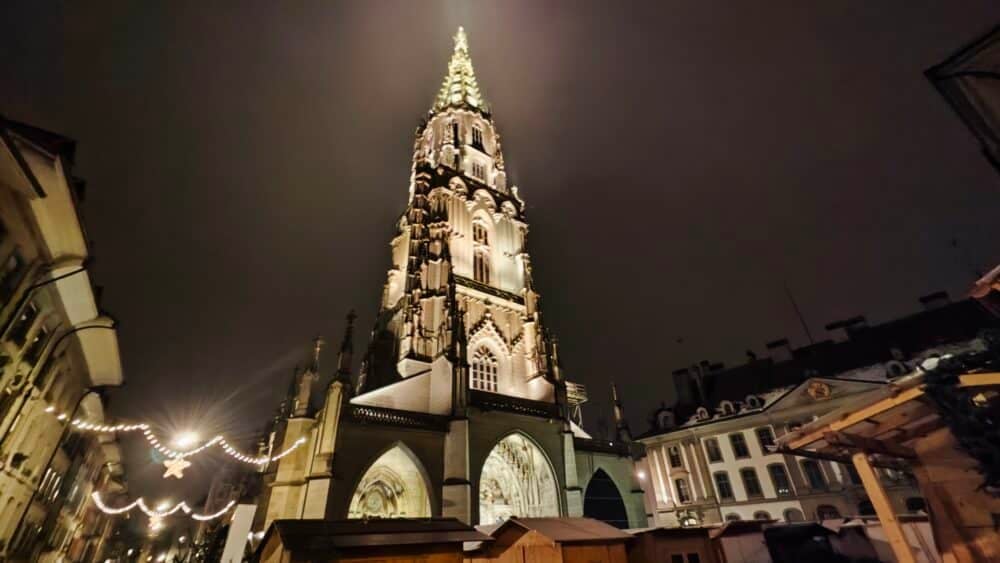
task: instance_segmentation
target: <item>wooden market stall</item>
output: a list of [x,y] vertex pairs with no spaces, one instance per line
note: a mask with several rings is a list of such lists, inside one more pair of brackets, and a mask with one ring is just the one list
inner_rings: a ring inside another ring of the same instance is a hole
[[1000,500],[996,495],[998,482],[998,423],[1000,415],[1000,360],[994,351],[946,359],[917,373],[859,399],[849,410],[835,411],[779,439],[778,448],[785,453],[832,460],[854,465],[882,525],[882,529],[896,559],[903,563],[928,560],[912,534],[906,533],[885,492],[877,468],[893,468],[912,471],[927,502],[936,545],[943,561],[968,562],[1000,561],[1000,535],[997,531]]
[[434,518],[430,519],[316,520],[278,520],[272,523],[255,554],[254,561],[261,563],[353,562],[408,563],[419,561],[426,563],[462,563],[464,559],[463,546],[465,542],[491,542],[492,538],[453,518]]
[[494,541],[469,554],[467,563],[627,563],[626,544],[633,539],[631,535],[600,521],[587,518],[511,518],[492,531],[490,535]]
[[774,524],[774,520],[729,521],[721,525],[675,528],[653,528],[631,531],[636,540],[628,546],[629,563],[760,563],[767,563],[771,561],[763,531],[765,527]]
[[700,527],[662,528],[662,527],[631,531],[636,539],[628,547],[628,563],[656,563],[660,562],[673,563],[721,563],[715,556],[709,527]]

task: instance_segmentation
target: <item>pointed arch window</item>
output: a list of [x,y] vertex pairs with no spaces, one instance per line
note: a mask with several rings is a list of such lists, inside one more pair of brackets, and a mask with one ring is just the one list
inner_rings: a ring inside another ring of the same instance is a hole
[[496,357],[487,347],[481,347],[474,354],[471,364],[471,378],[470,385],[474,389],[491,392],[498,392],[498,362]]
[[490,284],[490,275],[489,254],[487,249],[477,249],[474,253],[474,277],[475,281],[485,284]]

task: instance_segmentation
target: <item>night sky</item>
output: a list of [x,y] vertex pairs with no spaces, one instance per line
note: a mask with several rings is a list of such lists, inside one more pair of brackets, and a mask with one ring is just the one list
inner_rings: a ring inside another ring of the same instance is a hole
[[[405,206],[414,129],[440,87],[457,25],[465,25],[477,74],[502,133],[508,170],[528,206],[532,262],[548,325],[559,336],[567,377],[587,384],[594,401],[583,413],[589,426],[607,415],[608,382],[617,381],[635,431],[644,430],[649,411],[670,397],[669,372],[702,359],[739,363],[748,347],[763,355],[765,342],[785,336],[798,346],[807,342],[782,287],[790,287],[814,335],[824,337],[823,324],[860,313],[877,323],[917,310],[917,297],[941,289],[961,297],[979,271],[997,263],[996,219],[1000,214],[1000,181],[961,122],[922,73],[1000,21],[998,2],[783,2],[704,2],[330,2],[4,2],[0,9],[0,112],[78,140],[76,173],[89,183],[83,210],[97,259],[95,280],[105,287],[103,307],[119,319],[126,386],[110,394],[112,416],[245,439],[266,422],[318,332],[336,348],[348,309],[357,308],[359,353],[363,350],[384,282],[394,221]],[[197,501],[222,458],[200,458],[183,482],[163,481],[140,438],[124,438],[132,494]],[[333,353],[324,356],[324,371],[333,371]]]

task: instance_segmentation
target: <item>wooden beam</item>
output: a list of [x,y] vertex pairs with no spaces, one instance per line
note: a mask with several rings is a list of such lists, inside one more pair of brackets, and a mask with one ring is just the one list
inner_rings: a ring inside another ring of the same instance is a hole
[[874,507],[897,561],[901,563],[916,563],[916,559],[893,508],[889,498],[878,476],[868,459],[868,455],[862,452],[852,454],[852,461],[862,481],[866,492]]
[[[845,464],[854,464],[850,455],[843,455],[824,451],[779,449],[776,453],[780,453],[803,458],[832,461]],[[875,467],[905,471],[909,471],[911,466],[895,458],[886,459],[877,457],[870,463]]]
[[824,439],[831,445],[843,447],[864,452],[868,454],[877,454],[906,459],[916,459],[916,454],[911,449],[900,445],[884,442],[880,440],[855,435],[844,432],[829,432],[824,435]]
[[1000,373],[994,372],[990,372],[986,373],[977,373],[961,375],[959,378],[959,387],[965,387],[996,386],[1000,386]]
[[934,414],[929,416],[917,423],[907,427],[891,429],[877,439],[888,440],[901,444],[905,442],[925,435],[941,427],[944,423],[938,415]]
[[824,434],[831,431],[838,431],[849,427],[880,414],[892,408],[920,397],[924,392],[921,386],[906,389],[893,396],[881,400],[875,403],[862,408],[855,412],[848,414],[842,418],[831,422],[825,426],[788,442],[788,448],[797,450],[808,446],[814,442],[823,439]]

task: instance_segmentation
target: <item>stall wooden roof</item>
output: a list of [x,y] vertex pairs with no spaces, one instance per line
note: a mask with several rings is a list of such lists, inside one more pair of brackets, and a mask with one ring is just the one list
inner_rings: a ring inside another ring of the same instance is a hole
[[495,538],[509,527],[519,527],[525,530],[534,530],[556,542],[565,543],[618,540],[627,541],[632,539],[632,535],[600,521],[591,518],[569,517],[559,518],[510,518],[490,534]]
[[[818,457],[848,463],[852,454],[862,452],[873,456],[873,465],[893,467],[899,464],[899,460],[913,459],[915,455],[907,444],[939,428],[944,424],[927,394],[927,387],[924,374],[919,374],[904,379],[883,389],[879,389],[861,397],[852,405],[832,412],[777,440],[777,450],[806,457]],[[961,374],[956,385],[962,388],[993,387],[1000,386],[1000,373],[994,372]]]
[[278,520],[273,523],[260,545],[266,545],[273,534],[278,534],[285,549],[295,552],[313,552],[355,547],[455,543],[478,541],[493,541],[490,537],[453,518],[433,518],[429,519],[315,520]]

